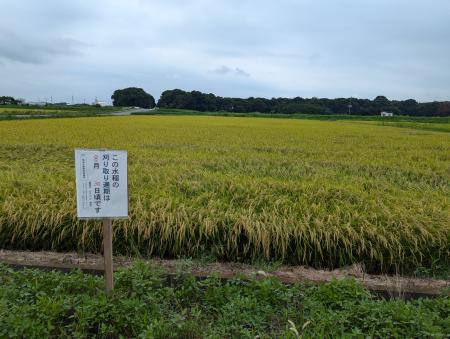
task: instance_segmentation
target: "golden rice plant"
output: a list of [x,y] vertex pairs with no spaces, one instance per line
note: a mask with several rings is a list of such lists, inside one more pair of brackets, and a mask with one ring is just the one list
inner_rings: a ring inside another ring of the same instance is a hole
[[387,271],[393,267],[409,268],[438,262],[447,264],[450,256],[450,134],[446,133],[356,122],[331,122],[248,118],[161,116],[120,117],[0,121],[0,248],[91,251],[98,252],[101,248],[101,227],[99,222],[76,220],[73,148],[98,148],[127,149],[129,154],[130,219],[114,222],[114,246],[116,253],[167,257],[212,255],[219,259],[244,261],[257,259],[280,260],[286,263],[331,267],[363,262],[371,269]]

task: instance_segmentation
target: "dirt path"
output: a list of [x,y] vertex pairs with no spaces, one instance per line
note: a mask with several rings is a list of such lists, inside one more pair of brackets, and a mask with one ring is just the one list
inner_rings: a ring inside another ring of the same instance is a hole
[[130,115],[134,113],[147,113],[152,110],[149,109],[139,108],[131,109],[129,109],[117,112],[113,112],[105,114],[107,115],[120,116]]
[[[391,296],[414,295],[440,295],[444,289],[450,288],[450,280],[422,279],[396,276],[376,275],[365,274],[359,266],[355,265],[348,268],[331,271],[319,270],[301,266],[280,266],[275,271],[266,272],[249,265],[236,263],[222,263],[218,262],[201,264],[197,262],[189,262],[178,260],[151,259],[144,261],[149,264],[159,266],[166,270],[168,274],[174,274],[181,264],[190,263],[193,274],[198,277],[206,277],[212,273],[216,273],[220,278],[231,278],[238,274],[242,274],[246,276],[260,278],[275,276],[285,283],[305,282],[322,283],[328,282],[335,278],[352,277],[359,281],[367,288],[373,291],[379,291]],[[103,259],[101,255],[89,254],[45,252],[35,252],[0,250],[0,263],[25,267],[55,268],[68,270],[78,268],[88,271],[103,272]],[[129,267],[138,259],[126,257],[114,257],[115,269],[122,267]]]

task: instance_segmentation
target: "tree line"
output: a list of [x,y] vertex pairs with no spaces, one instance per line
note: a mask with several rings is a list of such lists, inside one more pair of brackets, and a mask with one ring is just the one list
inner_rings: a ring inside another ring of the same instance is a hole
[[[114,106],[136,106],[144,108],[152,108],[156,106],[162,108],[197,110],[195,111],[250,113],[255,112],[277,114],[290,114],[297,113],[330,115],[335,114],[370,115],[378,115],[383,111],[391,112],[397,115],[424,116],[450,116],[450,101],[420,103],[413,99],[403,100],[390,100],[384,96],[378,96],[374,99],[342,98],[329,99],[325,98],[304,98],[300,97],[290,98],[260,98],[250,97],[246,99],[217,96],[211,93],[203,93],[199,91],[185,91],[177,89],[163,91],[157,105],[153,96],[140,88],[130,87],[116,90],[111,97]],[[9,96],[0,96],[0,105],[18,105],[21,101]]]
[[15,98],[11,96],[0,96],[0,105],[17,105],[21,103],[21,100]]
[[233,98],[217,96],[211,93],[208,94],[197,91],[193,91],[189,92],[178,89],[164,91],[159,100],[157,106],[161,108],[186,109],[201,111],[210,111],[215,112],[220,111],[246,113],[254,112],[291,114],[295,113],[318,114],[341,114],[364,115],[379,115],[381,111],[388,111],[398,115],[427,116],[450,116],[450,102],[436,102],[420,103],[413,99],[403,100],[390,100],[383,96],[377,96],[374,100],[353,98],[338,98],[334,99],[322,98],[304,98],[300,97],[290,98],[273,98],[271,99],[250,97],[246,99],[240,98]]

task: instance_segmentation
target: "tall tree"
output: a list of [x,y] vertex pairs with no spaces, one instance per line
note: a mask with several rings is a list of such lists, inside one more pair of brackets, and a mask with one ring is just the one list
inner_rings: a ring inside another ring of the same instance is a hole
[[0,105],[15,105],[19,103],[19,101],[10,96],[0,96]]
[[111,97],[114,106],[135,106],[145,108],[151,108],[155,107],[155,101],[154,97],[150,94],[146,93],[142,88],[130,87],[128,88],[115,90]]

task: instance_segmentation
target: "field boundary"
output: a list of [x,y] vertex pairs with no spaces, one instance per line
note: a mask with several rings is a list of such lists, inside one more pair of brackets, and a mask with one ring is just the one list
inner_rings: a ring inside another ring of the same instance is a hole
[[[137,261],[143,261],[147,264],[162,268],[170,275],[176,274],[180,266],[190,264],[188,268],[197,278],[205,278],[212,274],[216,274],[223,279],[229,279],[239,275],[261,279],[268,277],[277,277],[281,282],[290,284],[301,282],[308,282],[318,284],[326,283],[336,279],[350,277],[360,282],[369,290],[389,296],[437,296],[442,294],[444,290],[450,288],[450,280],[413,278],[409,277],[365,274],[359,265],[355,265],[345,268],[337,269],[332,271],[320,270],[302,266],[281,266],[274,270],[269,272],[257,269],[253,266],[245,264],[225,262],[203,263],[180,259],[169,260],[165,259],[145,259],[118,256],[114,258],[114,269],[130,267]],[[80,254],[74,252],[62,253],[46,251],[35,252],[23,251],[0,250],[0,263],[18,267],[29,267],[45,269],[55,269],[69,271],[75,269],[80,269],[87,272],[96,273],[103,273],[103,257],[99,254],[84,253]]]

